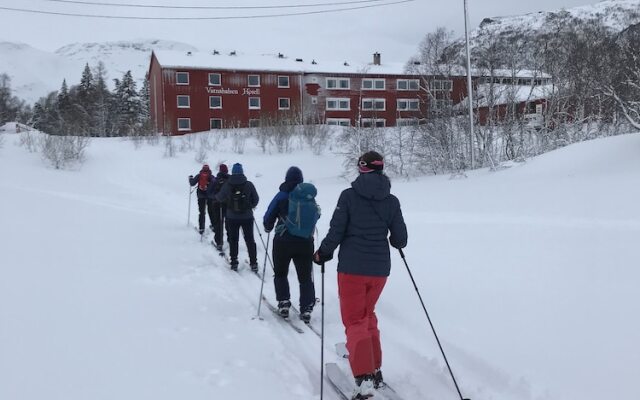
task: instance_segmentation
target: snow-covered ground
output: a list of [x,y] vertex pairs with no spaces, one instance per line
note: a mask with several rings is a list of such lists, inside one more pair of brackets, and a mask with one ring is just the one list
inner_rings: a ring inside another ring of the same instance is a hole
[[[210,246],[202,243],[187,222],[188,194],[187,176],[198,171],[194,150],[165,159],[163,146],[144,146],[136,151],[131,143],[118,139],[94,139],[87,151],[87,161],[79,170],[53,170],[17,144],[19,134],[5,133],[0,152],[0,399],[16,400],[185,399],[319,399],[320,341],[311,331],[299,335],[262,307],[262,321],[256,317],[260,282],[247,269],[232,274]],[[393,192],[400,198],[410,235],[406,256],[465,396],[476,399],[633,399],[640,361],[639,237],[640,233],[640,133],[575,144],[500,172],[476,171],[460,181],[441,176],[393,182]],[[400,256],[394,253],[392,273],[378,308],[383,344],[385,377],[405,399],[445,400],[457,397]],[[255,214],[261,217],[289,166],[296,164],[319,189],[318,200],[325,211],[318,228],[323,236],[339,193],[349,183],[340,177],[342,159],[328,151],[321,157],[306,151],[265,156],[252,144],[240,155],[230,152],[231,140],[224,141],[208,158],[209,164],[241,162],[262,198]],[[325,275],[325,359],[347,367],[333,352],[333,344],[345,339],[337,307],[335,262],[331,262]],[[275,298],[270,278],[264,287],[268,298]],[[316,291],[320,295],[322,276],[316,268]],[[339,397],[325,384],[325,399]],[[319,305],[312,322],[320,325]],[[296,297],[294,270],[289,277]],[[191,223],[197,218],[193,200]]]

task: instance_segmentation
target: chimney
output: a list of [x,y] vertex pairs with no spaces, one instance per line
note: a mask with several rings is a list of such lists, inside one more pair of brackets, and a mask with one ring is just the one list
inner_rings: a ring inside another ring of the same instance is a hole
[[373,65],[381,65],[381,57],[380,53],[377,52],[373,54]]

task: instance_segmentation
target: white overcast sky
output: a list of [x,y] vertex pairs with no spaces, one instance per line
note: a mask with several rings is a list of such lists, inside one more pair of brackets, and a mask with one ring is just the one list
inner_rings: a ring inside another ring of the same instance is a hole
[[[147,39],[165,39],[187,43],[204,51],[213,49],[234,50],[250,53],[270,53],[281,52],[292,57],[303,57],[337,61],[347,60],[367,61],[375,51],[382,53],[383,61],[404,62],[414,54],[422,37],[439,26],[445,26],[462,36],[464,32],[463,0],[421,0],[373,8],[315,15],[272,18],[201,21],[158,21],[103,19],[31,14],[1,9],[5,7],[71,13],[165,17],[172,16],[189,17],[268,14],[323,10],[323,7],[241,11],[144,9],[62,3],[55,0],[0,0],[0,41],[21,42],[43,50],[51,51],[70,43]],[[597,3],[595,0],[468,0],[470,24],[473,29],[486,17],[513,15],[566,8]],[[347,2],[355,0],[229,0],[225,1],[203,0],[80,0],[95,3],[119,3],[174,6],[246,6],[289,5]],[[375,0],[370,3],[351,4],[352,7],[400,0]]]

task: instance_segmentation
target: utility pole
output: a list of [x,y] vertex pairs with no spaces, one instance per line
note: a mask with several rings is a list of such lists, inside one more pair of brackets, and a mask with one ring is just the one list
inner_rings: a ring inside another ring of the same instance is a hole
[[474,133],[473,100],[473,91],[471,73],[470,48],[469,42],[468,29],[468,13],[467,0],[464,0],[464,8],[465,30],[466,53],[467,69],[467,88],[468,92],[469,108],[470,147],[471,165],[471,169],[474,169],[475,165],[474,154],[474,144],[475,140]]

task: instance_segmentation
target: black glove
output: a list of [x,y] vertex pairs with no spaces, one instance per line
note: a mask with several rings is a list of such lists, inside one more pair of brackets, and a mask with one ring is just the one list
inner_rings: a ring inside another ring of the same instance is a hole
[[266,233],[270,233],[272,231],[272,227],[271,229],[269,228],[265,225],[262,227],[264,228],[264,232]]
[[190,182],[193,178],[193,175],[189,175],[188,179],[189,179]]
[[328,261],[329,261],[333,258],[333,254],[326,254],[320,253],[320,250],[318,250],[314,253],[313,258],[313,262],[319,265],[321,265]]

